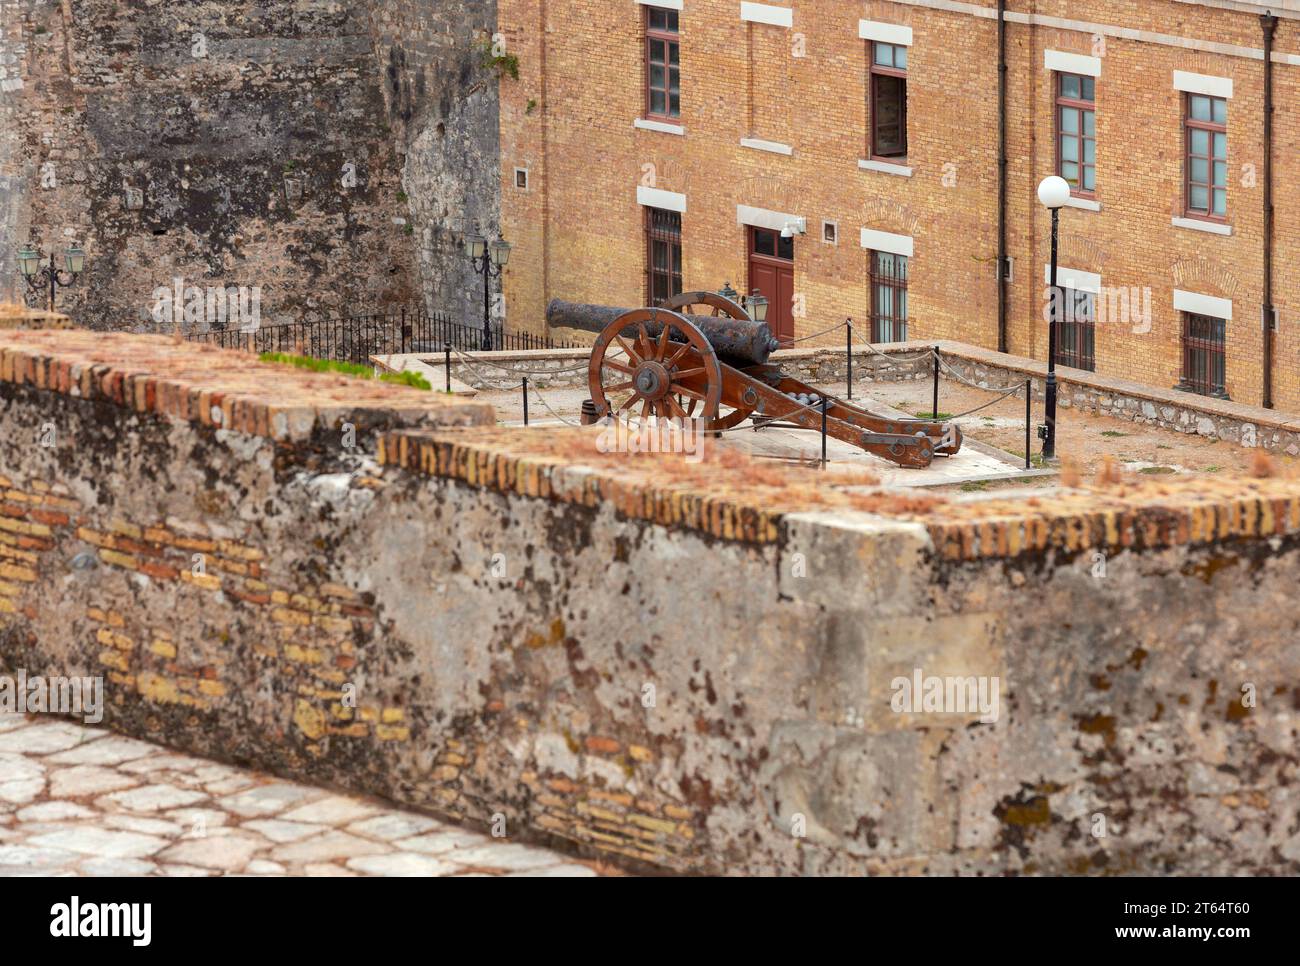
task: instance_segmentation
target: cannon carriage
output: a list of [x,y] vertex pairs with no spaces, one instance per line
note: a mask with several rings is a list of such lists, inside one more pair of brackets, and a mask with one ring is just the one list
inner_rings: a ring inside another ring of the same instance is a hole
[[[588,367],[589,390],[598,416],[703,420],[705,430],[717,432],[733,429],[752,417],[781,421],[815,431],[822,426],[821,398],[827,394],[789,375],[768,359],[778,345],[766,324],[753,321],[739,304],[714,292],[696,291],[679,294],[658,307],[627,309],[553,301],[547,309],[547,323],[597,333]],[[927,467],[936,454],[953,455],[961,448],[962,434],[954,424],[924,419],[890,419],[826,395],[826,433],[904,467]]]

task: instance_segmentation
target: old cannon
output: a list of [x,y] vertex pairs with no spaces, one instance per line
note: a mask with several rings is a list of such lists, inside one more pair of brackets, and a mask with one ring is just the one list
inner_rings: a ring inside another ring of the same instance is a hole
[[[821,430],[821,391],[792,377],[767,360],[777,344],[766,324],[753,321],[739,304],[713,292],[697,291],[679,294],[658,307],[626,309],[553,300],[547,308],[547,323],[597,333],[588,366],[589,390],[598,414],[703,420],[706,431],[730,430],[752,416],[787,422],[811,430]],[[826,430],[829,435],[905,467],[927,467],[935,454],[952,455],[959,451],[963,436],[955,424],[923,419],[895,419],[879,416],[834,397],[826,396]]]

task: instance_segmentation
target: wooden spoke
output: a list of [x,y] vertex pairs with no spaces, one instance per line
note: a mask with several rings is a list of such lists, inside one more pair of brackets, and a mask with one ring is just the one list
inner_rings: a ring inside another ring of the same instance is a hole
[[674,385],[672,390],[678,394],[702,401],[706,401],[705,395],[681,386]]
[[678,381],[678,380],[707,372],[703,367],[687,370],[683,370],[674,374],[674,382]]
[[667,323],[662,328],[655,357],[658,360],[662,360],[666,354],[670,327]]
[[639,334],[637,342],[638,347],[644,345],[645,349],[642,359],[649,358],[653,350],[653,344],[646,329],[644,322],[638,323]]
[[669,410],[669,415],[677,417],[684,420],[688,418],[688,414],[686,412],[677,401],[676,397],[669,395],[666,399],[666,403]]
[[636,370],[632,367],[607,357],[603,361],[603,365],[626,374],[631,374]]
[[628,381],[612,386],[606,387],[606,392],[616,392],[625,389],[633,388],[634,384],[632,381]]
[[692,347],[689,341],[681,347],[671,358],[667,360],[667,364],[671,365],[674,363]]
[[637,363],[641,363],[642,357],[636,354],[624,340],[621,335],[615,335],[614,338],[618,343],[630,359]]

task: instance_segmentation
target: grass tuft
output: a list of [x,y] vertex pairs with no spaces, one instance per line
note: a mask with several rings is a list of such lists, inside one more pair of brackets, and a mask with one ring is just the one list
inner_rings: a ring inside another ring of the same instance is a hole
[[[296,367],[322,373],[331,372],[364,379],[374,379],[375,375],[372,368],[368,366],[303,356],[272,352],[264,352],[258,357],[261,362],[292,365]],[[396,373],[383,373],[378,376],[380,381],[406,386],[428,392],[432,387],[424,377],[415,372],[403,371]]]

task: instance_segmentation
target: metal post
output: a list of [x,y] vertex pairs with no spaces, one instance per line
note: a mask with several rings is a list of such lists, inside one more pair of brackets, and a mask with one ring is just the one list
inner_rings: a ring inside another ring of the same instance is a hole
[[852,319],[850,317],[846,319],[846,345],[847,399],[852,400],[852,387],[853,383],[852,368],[852,352],[853,346]]
[[1032,379],[1027,379],[1025,387],[1026,389],[1026,408],[1025,441],[1026,450],[1025,455],[1025,469],[1031,469],[1031,433],[1032,411]]
[[828,401],[827,396],[823,393],[820,400],[821,418],[821,459],[822,469],[825,470],[827,465],[827,407]]
[[1042,453],[1044,462],[1055,458],[1055,446],[1057,383],[1055,371],[1058,321],[1060,299],[1057,268],[1058,247],[1059,209],[1053,208],[1052,214],[1050,280],[1051,296],[1051,319],[1049,324],[1048,371],[1045,389],[1045,412],[1046,432]]
[[938,405],[939,379],[940,369],[940,350],[938,346],[933,346],[933,379],[932,402],[932,419],[938,420]]
[[404,305],[401,311],[401,351],[404,355],[407,351],[407,341],[408,333],[407,329],[406,310]]
[[446,392],[450,395],[451,389],[451,343],[448,341],[444,343],[445,353],[445,364]]
[[1264,36],[1263,168],[1263,329],[1263,372],[1262,407],[1271,409],[1274,405],[1273,394],[1274,343],[1273,268],[1274,206],[1273,201],[1273,127],[1274,95],[1272,53],[1277,17],[1268,12],[1260,18]]
[[528,378],[525,374],[522,378],[523,408],[523,418],[525,427],[529,425],[528,392]]
[[55,267],[55,257],[52,250],[50,257],[50,268],[49,266],[50,277],[49,311],[54,312],[55,308],[57,281],[57,271]]

